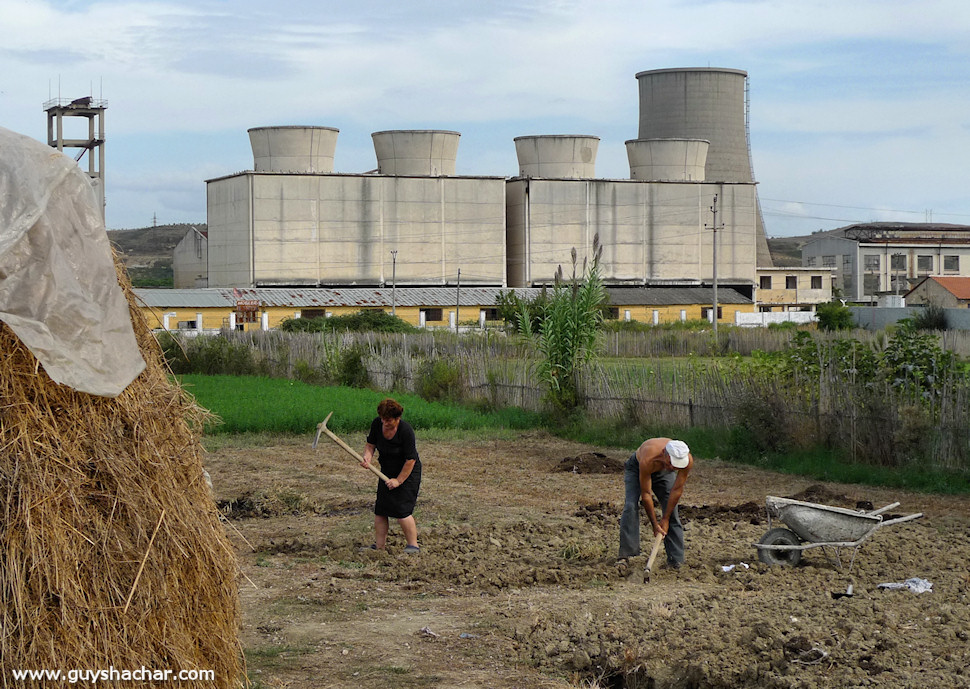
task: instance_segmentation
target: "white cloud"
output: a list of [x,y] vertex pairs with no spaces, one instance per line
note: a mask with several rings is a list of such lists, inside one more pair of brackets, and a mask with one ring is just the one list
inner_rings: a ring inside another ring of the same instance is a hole
[[[135,204],[137,179],[181,195],[184,181],[145,170],[181,170],[196,177],[196,193],[204,196],[203,177],[227,174],[251,164],[245,129],[268,124],[320,124],[341,128],[336,157],[337,169],[360,172],[375,165],[368,134],[376,129],[430,127],[462,130],[458,167],[466,174],[515,174],[513,135],[544,133],[581,133],[601,136],[598,174],[624,177],[628,172],[623,140],[637,136],[637,71],[669,67],[713,66],[745,69],[751,77],[752,142],[761,193],[785,199],[874,207],[899,199],[920,206],[943,200],[955,212],[966,195],[959,188],[970,113],[970,15],[963,0],[746,1],[630,0],[591,3],[575,0],[469,3],[359,1],[350,3],[286,0],[277,2],[197,0],[68,2],[0,0],[5,34],[0,53],[0,125],[43,139],[47,133],[40,105],[48,95],[96,95],[108,98],[109,186],[124,182],[125,204]],[[116,200],[108,214],[125,213]]]

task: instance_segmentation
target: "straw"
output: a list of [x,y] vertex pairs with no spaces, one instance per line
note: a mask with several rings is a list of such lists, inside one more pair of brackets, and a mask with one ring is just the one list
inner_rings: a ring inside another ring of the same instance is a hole
[[[119,280],[127,297],[138,344],[148,366],[116,399],[97,397],[54,383],[10,329],[0,322],[0,657],[3,665],[2,687],[15,686],[9,669],[87,669],[214,670],[215,680],[183,681],[178,687],[229,689],[244,682],[242,656],[239,640],[238,564],[203,476],[201,432],[207,413],[169,378],[159,347],[135,305],[130,284],[119,265]],[[111,687],[145,687],[145,681],[112,681]]]

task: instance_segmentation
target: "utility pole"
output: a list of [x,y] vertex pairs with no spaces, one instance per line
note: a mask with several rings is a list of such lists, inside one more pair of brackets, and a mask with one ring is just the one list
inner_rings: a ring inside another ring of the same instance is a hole
[[391,250],[390,252],[392,256],[392,315],[396,315],[396,260],[397,250]]
[[456,303],[456,335],[459,331],[459,319],[460,297],[460,268],[458,268],[457,275]]
[[712,280],[713,292],[713,312],[712,319],[715,338],[718,333],[718,301],[717,260],[717,232],[719,228],[717,220],[718,211],[717,208],[717,195],[715,194],[711,208],[713,216],[713,223],[711,227],[713,231],[713,258]]

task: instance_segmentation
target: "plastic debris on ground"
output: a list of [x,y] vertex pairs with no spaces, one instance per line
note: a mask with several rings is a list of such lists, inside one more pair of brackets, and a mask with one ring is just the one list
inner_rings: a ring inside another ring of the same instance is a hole
[[915,577],[908,579],[901,583],[880,583],[877,588],[892,590],[903,589],[908,589],[915,593],[932,592],[932,588],[933,584],[927,580]]

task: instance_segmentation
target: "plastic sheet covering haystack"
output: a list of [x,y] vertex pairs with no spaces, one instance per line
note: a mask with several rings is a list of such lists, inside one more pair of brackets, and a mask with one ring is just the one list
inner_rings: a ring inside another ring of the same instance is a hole
[[[99,238],[84,177],[76,177],[62,156],[0,129],[0,196],[3,200],[2,268],[3,316],[0,331],[0,688],[81,686],[120,689],[175,687],[182,689],[238,689],[245,681],[239,626],[238,563],[205,479],[201,433],[207,414],[170,378],[159,346],[137,306],[127,276]],[[14,671],[62,672],[61,680],[18,681]],[[91,394],[54,380],[54,375],[107,394]],[[80,361],[70,355],[73,346],[82,354]]]
[[117,396],[146,366],[135,340],[125,297],[119,285],[96,194],[87,176],[71,158],[31,138],[0,127],[0,319],[7,324],[41,364],[52,380],[83,392],[110,397]]

